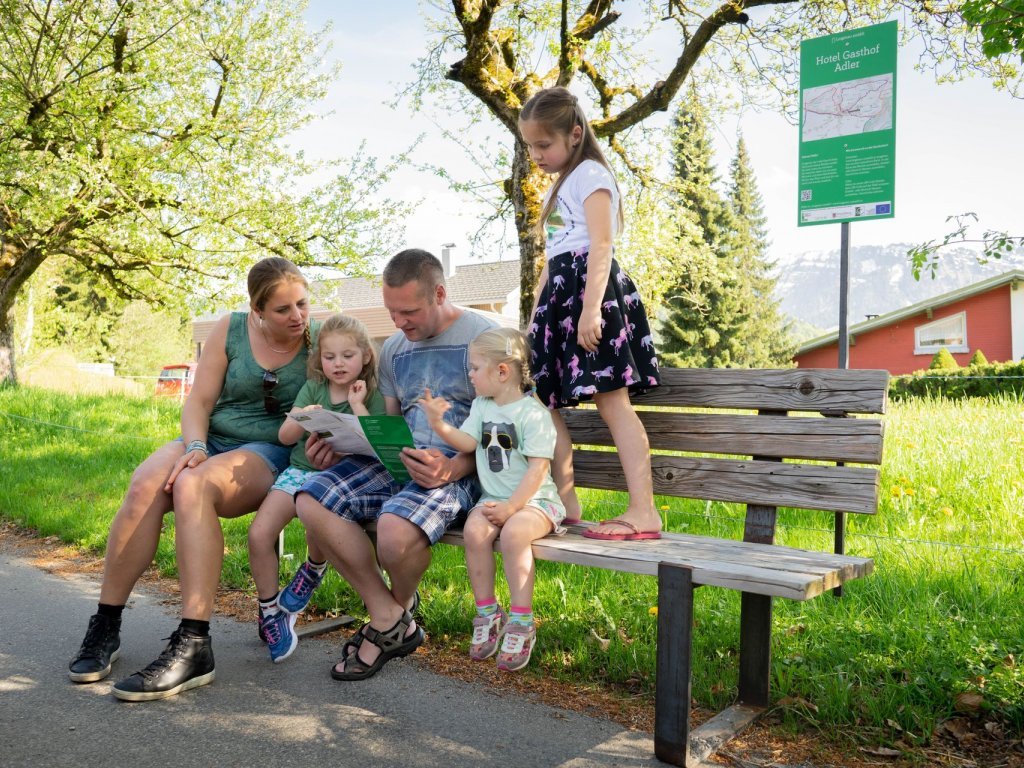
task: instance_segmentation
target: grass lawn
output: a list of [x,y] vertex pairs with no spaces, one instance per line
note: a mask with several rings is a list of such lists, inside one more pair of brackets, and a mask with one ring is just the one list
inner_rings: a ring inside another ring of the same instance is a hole
[[[1024,724],[1024,402],[1004,398],[955,401],[911,400],[893,404],[887,417],[880,512],[876,517],[848,516],[847,552],[875,558],[875,574],[847,585],[842,599],[825,596],[806,603],[775,600],[772,696],[792,703],[784,709],[791,724],[849,732],[874,743],[899,738],[912,742],[927,739],[936,725],[959,709],[984,713],[1019,731]],[[109,524],[136,465],[156,446],[178,435],[178,407],[173,403],[109,396],[76,396],[25,387],[0,389],[0,517],[91,550],[102,550]],[[654,697],[656,580],[546,562],[539,564],[534,610],[543,622],[530,674],[593,681],[631,696]],[[705,587],[696,593],[693,695],[700,704],[719,710],[735,696],[739,595],[733,591]],[[422,584],[424,618],[435,641],[467,647],[472,604],[462,550],[441,545]],[[743,511],[733,504],[659,500],[669,530],[741,538]],[[791,546],[828,551],[832,541],[832,513],[784,510],[776,541]],[[245,534],[249,517],[226,523],[225,585],[249,588]],[[319,608],[361,615],[361,603],[333,572],[313,599]],[[622,494],[582,492],[588,518],[606,518],[625,508]],[[157,557],[161,571],[174,575],[173,520],[169,515]],[[286,550],[299,558],[305,556],[302,530],[296,521],[287,530]]]

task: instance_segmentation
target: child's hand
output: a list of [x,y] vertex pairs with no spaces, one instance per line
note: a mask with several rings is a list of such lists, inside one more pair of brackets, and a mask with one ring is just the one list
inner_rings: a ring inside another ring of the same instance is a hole
[[482,514],[490,523],[498,527],[502,527],[505,523],[516,512],[506,501],[487,501],[482,508]]
[[347,398],[350,406],[358,406],[363,404],[366,398],[367,392],[366,382],[362,380],[355,380],[349,386]]
[[418,401],[427,415],[430,423],[435,424],[442,420],[443,416],[451,407],[450,403],[442,397],[432,397],[429,387],[424,390],[424,396]]
[[290,415],[309,411],[322,408],[322,406],[318,404],[312,404],[302,407],[293,407],[289,414]]
[[589,308],[584,306],[579,319],[577,328],[578,338],[578,345],[588,352],[593,352],[597,350],[601,337],[601,312],[600,307]]

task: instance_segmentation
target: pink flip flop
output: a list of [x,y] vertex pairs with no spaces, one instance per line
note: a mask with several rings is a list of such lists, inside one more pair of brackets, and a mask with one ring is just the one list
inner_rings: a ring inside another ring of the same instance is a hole
[[616,519],[611,519],[598,524],[616,524],[630,529],[632,533],[602,533],[589,529],[583,531],[583,536],[588,538],[600,540],[619,541],[652,540],[661,538],[661,531],[642,531],[634,525],[626,520]]

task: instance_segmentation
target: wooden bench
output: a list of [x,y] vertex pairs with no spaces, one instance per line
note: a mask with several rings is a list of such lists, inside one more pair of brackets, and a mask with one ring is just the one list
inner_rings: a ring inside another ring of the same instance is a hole
[[[566,536],[541,539],[534,546],[535,558],[658,577],[658,624],[655,713],[655,753],[660,760],[682,767],[699,763],[753,721],[769,704],[772,604],[775,596],[806,601],[873,571],[872,559],[794,549],[773,544],[778,507],[830,510],[837,515],[837,551],[841,551],[843,513],[874,514],[877,509],[883,426],[880,419],[853,418],[854,414],[883,414],[887,400],[887,371],[810,369],[772,370],[672,369],[663,371],[663,386],[634,400],[651,442],[654,490],[659,495],[747,504],[743,542],[668,532],[658,541],[610,542],[583,538],[584,525],[573,525]],[[738,702],[691,732],[689,722],[694,588],[716,586],[741,591],[739,678]],[[573,457],[577,486],[622,491],[626,486],[617,454],[579,447],[612,445],[610,435],[595,409],[578,409],[563,412],[577,448]],[[683,412],[679,408],[743,410],[747,413]],[[451,531],[441,541],[462,546],[462,531]],[[668,455],[665,451],[704,455]],[[799,460],[831,463],[806,465]]]

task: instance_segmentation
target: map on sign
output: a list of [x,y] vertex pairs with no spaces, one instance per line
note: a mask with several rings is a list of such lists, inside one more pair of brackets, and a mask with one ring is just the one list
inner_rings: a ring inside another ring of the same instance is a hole
[[882,130],[891,130],[893,125],[892,105],[893,77],[891,73],[826,85],[805,90],[803,96],[802,141],[812,141]]

